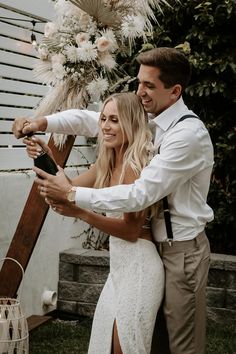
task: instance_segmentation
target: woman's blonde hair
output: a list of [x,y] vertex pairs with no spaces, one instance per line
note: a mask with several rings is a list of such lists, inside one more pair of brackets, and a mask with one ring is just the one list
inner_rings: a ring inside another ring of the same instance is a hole
[[[135,93],[125,93],[116,93],[110,96],[104,101],[100,116],[102,116],[105,107],[108,102],[113,101],[117,107],[119,122],[124,139],[126,135],[125,144],[127,147],[123,157],[123,161],[122,170],[119,182],[120,185],[124,180],[126,168],[130,166],[138,178],[143,168],[149,163],[150,157],[150,150],[152,150],[152,135],[147,123],[148,119],[147,115],[138,97]],[[115,165],[115,154],[114,149],[108,148],[103,142],[102,135],[99,136],[98,155],[96,162],[96,169],[97,173],[94,187],[99,188],[108,187],[111,179],[113,169]]]

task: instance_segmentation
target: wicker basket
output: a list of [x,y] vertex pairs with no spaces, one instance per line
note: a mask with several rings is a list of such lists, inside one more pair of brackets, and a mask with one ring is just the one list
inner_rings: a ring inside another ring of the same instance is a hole
[[[19,300],[12,298],[0,297],[0,354],[29,354],[29,339],[28,326],[27,321],[22,311]],[[22,267],[19,262],[9,257],[2,259],[2,261],[6,259],[12,260],[17,263],[20,267],[24,277],[24,271]]]

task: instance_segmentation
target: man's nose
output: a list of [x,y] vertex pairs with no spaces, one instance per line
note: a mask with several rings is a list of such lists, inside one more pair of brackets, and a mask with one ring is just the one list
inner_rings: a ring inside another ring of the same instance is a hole
[[144,96],[145,96],[146,93],[144,88],[143,85],[139,84],[137,89],[136,94],[141,97]]

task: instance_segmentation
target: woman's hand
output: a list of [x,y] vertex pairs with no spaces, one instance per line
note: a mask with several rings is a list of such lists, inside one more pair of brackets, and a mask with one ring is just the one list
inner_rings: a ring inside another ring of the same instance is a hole
[[69,190],[70,190],[72,186],[69,179],[65,174],[63,169],[59,166],[56,167],[58,167],[58,171],[56,175],[56,176],[49,174],[42,170],[34,166],[33,170],[37,175],[39,177],[36,177],[35,181],[38,185],[38,187],[41,196],[49,200],[50,200],[50,204],[53,200],[54,203],[61,202],[67,202],[67,194]]
[[26,144],[26,150],[29,157],[35,159],[42,154],[42,151],[44,151],[55,161],[51,150],[45,142],[41,139],[37,137],[33,136],[31,137],[26,137],[23,139],[23,143]]
[[61,201],[56,202],[51,200],[48,200],[46,198],[46,202],[48,201],[48,203],[52,209],[52,210],[61,215],[67,216],[68,217],[72,217],[79,218],[83,210],[75,205],[75,204],[68,201]]

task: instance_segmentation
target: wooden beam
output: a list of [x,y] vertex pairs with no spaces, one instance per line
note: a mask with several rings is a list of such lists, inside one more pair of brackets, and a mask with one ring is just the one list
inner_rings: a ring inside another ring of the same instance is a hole
[[42,325],[43,324],[47,323],[52,320],[53,320],[53,318],[52,316],[38,315],[31,315],[31,316],[27,318],[28,327],[28,331],[30,332],[35,329]]
[[[39,193],[35,182],[33,185],[30,192],[14,235],[10,245],[6,256],[17,260],[22,266],[24,270],[25,270],[29,261],[47,214],[49,207]],[[22,277],[22,271],[18,265],[10,260],[4,260],[0,274],[0,296],[12,297],[12,298],[16,297],[17,293]],[[60,166],[64,167],[73,145],[75,138],[74,136],[68,136],[67,140],[60,152],[55,146],[52,137],[50,138],[48,146],[52,149],[55,159]]]

